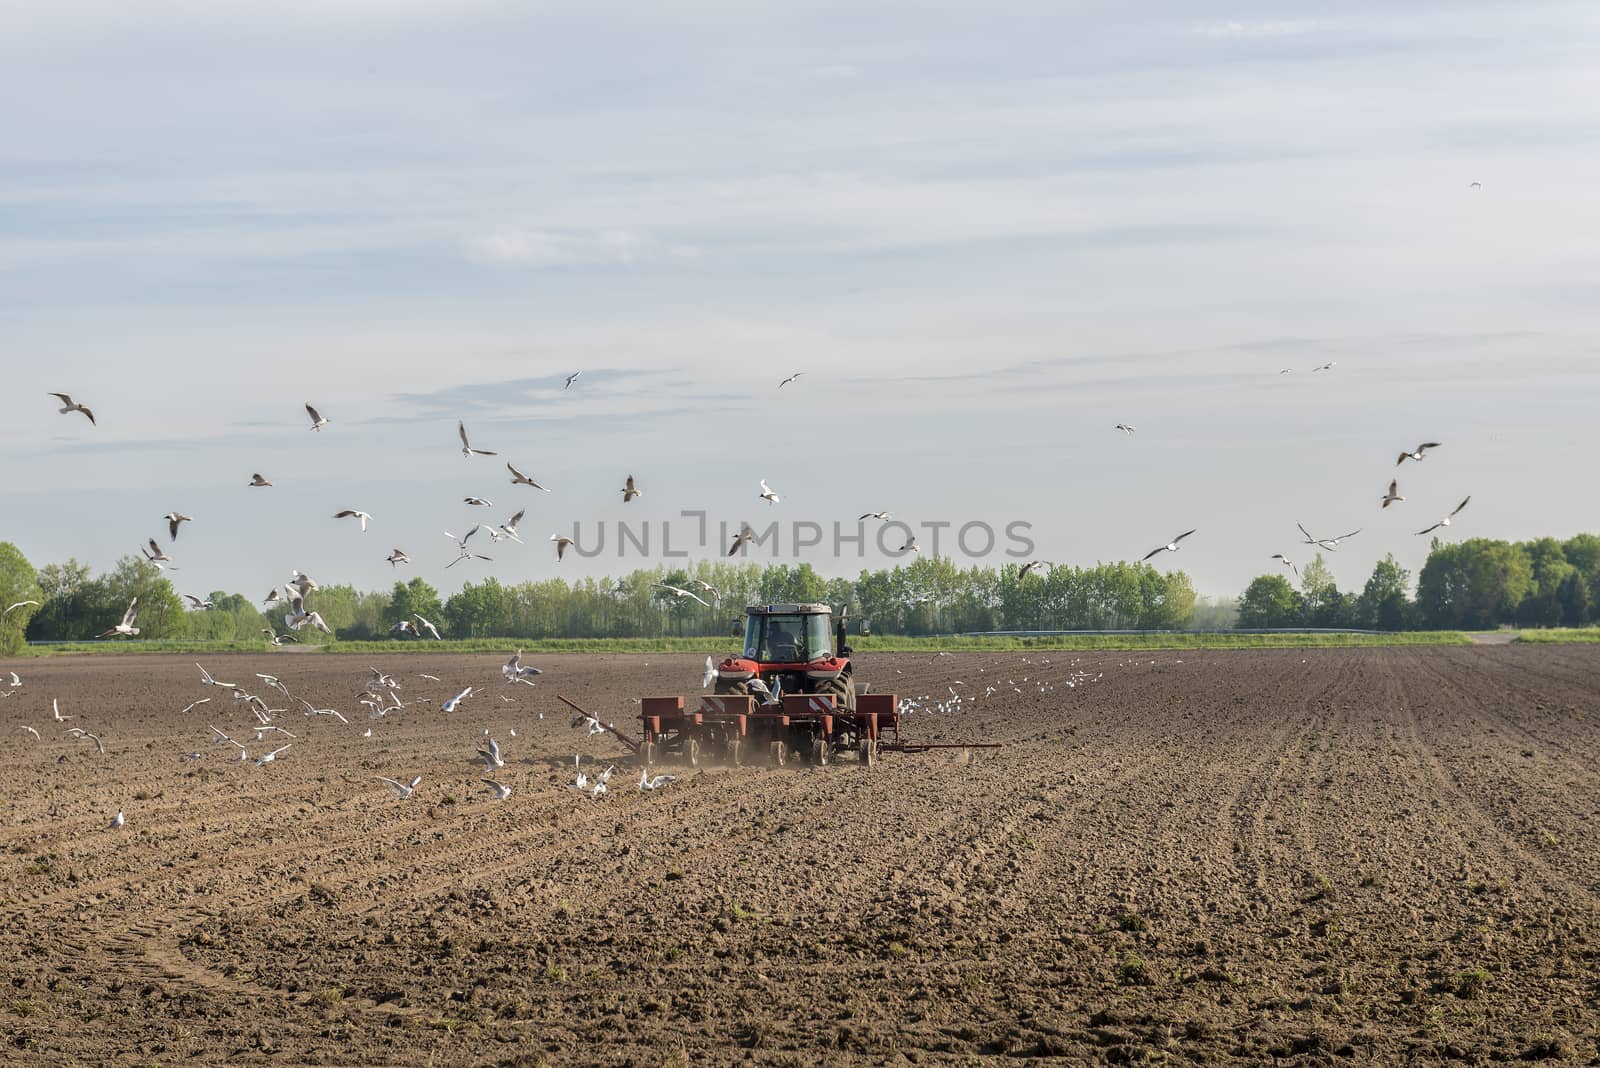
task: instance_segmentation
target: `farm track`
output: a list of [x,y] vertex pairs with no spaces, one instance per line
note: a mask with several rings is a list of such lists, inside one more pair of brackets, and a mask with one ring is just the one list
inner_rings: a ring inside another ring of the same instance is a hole
[[[1213,1063],[1472,1062],[1548,1055],[1596,1064],[1600,1047],[1600,648],[1489,646],[1484,648],[862,655],[862,676],[906,696],[964,694],[961,712],[908,714],[903,734],[924,741],[1004,741],[1002,750],[887,755],[878,767],[704,767],[657,794],[639,794],[620,746],[570,730],[560,692],[622,727],[635,696],[691,690],[699,656],[546,656],[539,687],[500,687],[493,656],[373,657],[418,705],[377,721],[280,720],[299,736],[276,764],[257,769],[208,744],[207,723],[249,738],[243,707],[217,699],[180,719],[176,710],[207,693],[189,657],[67,658],[15,664],[26,685],[0,712],[41,729],[44,743],[10,732],[1,743],[0,896],[10,994],[0,1004],[6,1063],[657,1064],[682,1052],[688,1063],[965,1063],[989,1055],[1098,1063],[1164,1059]],[[218,678],[277,672],[293,693],[350,712],[366,667],[344,658],[227,655],[206,661]],[[512,799],[491,801],[472,755],[487,728],[503,744]],[[617,763],[610,796],[596,801],[567,790],[574,752],[592,772]],[[49,699],[106,740],[106,756],[60,737]],[[438,701],[468,683],[490,687],[447,717]],[[404,802],[374,777],[416,775],[424,784]],[[104,829],[119,805],[129,825]]]

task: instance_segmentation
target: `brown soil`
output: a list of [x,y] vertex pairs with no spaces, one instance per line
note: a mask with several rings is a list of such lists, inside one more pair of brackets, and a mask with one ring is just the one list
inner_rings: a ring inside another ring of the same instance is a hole
[[[572,730],[558,692],[627,727],[633,696],[696,691],[700,656],[545,656],[538,688],[500,686],[495,656],[384,657],[418,706],[369,724],[355,700],[367,663],[337,656],[218,656],[204,662],[219,679],[275,670],[292,692],[347,712],[350,726],[288,712],[280,721],[299,736],[276,763],[259,769],[208,743],[207,723],[249,739],[245,709],[202,685],[189,658],[73,658],[15,663],[25,686],[1,705],[0,1060],[7,1063],[656,1064],[968,1063],[989,1055],[1088,1062],[1393,1063],[1535,1059],[1596,1063],[1600,1024],[1600,648],[1485,647],[1453,649],[1071,654],[867,655],[859,667],[881,692],[969,695],[964,712],[909,714],[905,734],[921,741],[1004,741],[1001,751],[886,754],[876,767],[701,768],[661,792],[641,794],[618,742]],[[511,800],[490,799],[473,756],[486,726],[504,746]],[[569,791],[573,754],[622,767],[598,801]],[[104,738],[107,754],[61,736],[49,699]],[[474,682],[491,688],[446,716],[440,699]],[[374,777],[419,775],[416,796],[402,801]],[[1104,676],[1064,686],[1071,670]]]

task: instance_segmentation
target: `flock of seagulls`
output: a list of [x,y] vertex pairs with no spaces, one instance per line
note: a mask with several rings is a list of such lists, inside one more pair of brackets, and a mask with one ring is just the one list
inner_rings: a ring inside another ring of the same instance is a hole
[[[1342,542],[1361,533],[1362,527],[1335,537],[1316,537],[1302,523],[1296,523],[1303,538],[1303,544],[1330,551],[1337,551]],[[1408,460],[1419,463],[1425,460],[1430,451],[1442,447],[1442,443],[1435,441],[1422,441],[1413,449],[1399,451],[1395,466],[1399,467]],[[1450,526],[1453,518],[1466,508],[1471,499],[1469,494],[1450,512],[1434,524],[1414,533],[1418,536],[1426,535],[1442,528]],[[1397,478],[1391,478],[1386,490],[1379,500],[1381,509],[1387,509],[1393,505],[1406,502],[1407,498],[1401,494]],[[1280,561],[1298,576],[1300,572],[1295,563],[1285,554],[1275,553],[1268,558]]]
[[[218,679],[203,664],[195,663],[201,688],[226,695],[220,698],[244,723],[226,730],[213,723],[205,727],[212,746],[229,748],[231,762],[264,769],[318,748],[341,731],[355,732],[349,717],[335,707],[322,707],[292,693],[288,684],[277,673],[253,672],[255,682]],[[404,684],[397,674],[371,667],[357,692],[356,701],[367,709],[369,721],[385,723],[408,709],[423,715],[431,702],[424,696],[402,699]],[[513,797],[511,762],[500,742],[486,728],[473,756],[482,769],[479,780],[497,802]],[[93,743],[99,756],[108,754],[101,737],[87,728],[68,723],[76,717],[63,712],[58,699],[52,699],[52,718],[66,740]],[[500,667],[503,686],[532,685],[544,671],[524,662],[521,649]],[[582,756],[574,756],[578,790],[594,798],[603,796],[616,768],[609,767],[593,777],[581,769]],[[280,718],[289,712],[288,704],[299,704],[308,726],[319,721],[331,723],[335,735],[312,734],[285,726]],[[391,789],[396,800],[410,800],[422,786],[423,776],[398,777],[374,776]],[[467,685],[439,704],[441,713],[456,712],[467,699],[484,694],[485,686]],[[642,767],[637,791],[658,791],[677,781],[675,774],[654,774]],[[572,724],[586,729],[590,738],[611,729],[585,713]],[[17,723],[16,730],[42,745],[45,738],[37,726]],[[212,695],[192,700],[177,713],[182,718],[213,701]],[[120,806],[106,828],[117,831],[128,824],[126,811]],[[8,699],[24,685],[17,673],[7,671],[11,685],[0,696]],[[204,759],[203,750],[180,752],[186,764]],[[416,677],[440,685],[440,676],[420,672]],[[367,741],[376,737],[370,724],[358,737]],[[276,707],[261,694],[280,697],[285,706]],[[709,685],[715,670],[702,681],[702,687]],[[510,736],[516,739],[518,731],[511,727]]]

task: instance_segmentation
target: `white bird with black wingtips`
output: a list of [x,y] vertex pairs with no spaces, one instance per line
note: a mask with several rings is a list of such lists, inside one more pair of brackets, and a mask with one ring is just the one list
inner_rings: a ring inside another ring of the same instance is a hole
[[359,520],[361,530],[365,532],[371,519],[370,514],[360,510],[350,509],[344,509],[334,513],[334,518],[338,519],[347,518],[354,518]]
[[1395,466],[1399,466],[1407,460],[1420,461],[1424,460],[1428,450],[1441,447],[1441,442],[1422,442],[1412,451],[1402,451],[1399,455]]
[[533,488],[548,492],[549,490],[527,476],[508,462],[506,465],[511,474],[511,483],[514,485],[527,485]]
[[1436,523],[1414,533],[1419,536],[1428,534],[1440,528],[1450,526],[1452,518],[1461,512],[1471,500],[1470,495],[1465,498],[1448,514]]
[[133,625],[137,617],[138,598],[136,595],[130,602],[120,623],[97,636],[101,638],[107,638],[115,636],[128,637],[134,637],[140,633],[140,629]]
[[1180,544],[1183,540],[1197,532],[1197,529],[1192,529],[1173,538],[1169,543],[1152,550],[1143,557],[1141,561],[1146,561],[1163,552],[1179,552]]
[[59,410],[59,414],[69,414],[75,412],[83,414],[93,425],[97,425],[93,412],[88,407],[74,401],[69,394],[62,393],[48,393],[61,400],[64,406]]
[[400,799],[409,799],[422,780],[422,775],[417,775],[407,782],[403,782],[383,776],[374,776],[391,786],[395,792],[396,797]]
[[477,449],[471,447],[463,421],[458,421],[458,434],[462,443],[461,451],[463,456],[470,459],[473,455],[488,456],[496,456],[497,452]]

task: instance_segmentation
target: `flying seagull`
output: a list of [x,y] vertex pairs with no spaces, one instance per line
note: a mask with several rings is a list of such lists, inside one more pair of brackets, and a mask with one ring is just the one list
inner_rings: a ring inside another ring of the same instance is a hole
[[1360,528],[1346,534],[1331,538],[1317,538],[1311,535],[1302,524],[1297,523],[1297,526],[1305,537],[1304,544],[1315,545],[1335,552],[1341,542],[1360,533]]
[[717,668],[711,656],[707,656],[702,682],[702,689],[709,687],[718,674]]
[[482,507],[492,507],[494,503],[490,500],[474,496],[468,496],[463,498],[463,503],[471,506]]
[[488,737],[486,748],[480,747],[477,755],[484,760],[486,773],[504,767],[505,763],[500,748],[494,738]]
[[492,558],[471,552],[467,548],[467,544],[478,531],[481,525],[474,525],[466,534],[458,538],[449,531],[444,532],[447,537],[457,541],[458,547],[458,555],[456,559],[446,566],[447,569],[464,560],[474,558],[492,562]]
[[497,452],[475,449],[471,447],[464,425],[464,421],[458,421],[458,433],[462,443],[462,455],[467,459],[474,455],[495,456]]
[[1382,499],[1382,507],[1387,508],[1391,503],[1406,501],[1405,497],[1398,494],[1398,489],[1397,480],[1391,480],[1386,494]]
[[547,489],[535,481],[531,479],[508,462],[506,465],[512,476],[511,481],[513,485],[521,484],[549,492]]
[[1047,566],[1047,562],[1042,560],[1032,560],[1021,566],[1018,572],[1018,579],[1020,580],[1024,578],[1033,571],[1043,568]]
[[196,662],[197,669],[200,670],[202,676],[201,683],[204,685],[215,686],[231,690],[237,690],[237,686],[231,683],[215,680],[205,668]]
[[1179,543],[1186,538],[1196,532],[1196,529],[1192,529],[1173,538],[1172,541],[1151,551],[1143,557],[1141,562],[1148,560],[1162,552],[1175,552],[1179,550]]
[[296,570],[292,570],[290,585],[297,589],[302,598],[319,588],[318,584],[307,575]]
[[1286,566],[1290,568],[1298,578],[1299,572],[1295,564],[1286,556],[1280,553],[1276,553],[1270,558],[1280,560]]
[[1426,535],[1439,528],[1449,526],[1453,517],[1461,512],[1471,500],[1470,495],[1465,498],[1447,515],[1438,522],[1425,529],[1415,532],[1418,535]]
[[40,602],[33,600],[24,600],[12,604],[6,608],[0,616],[8,615],[13,611],[26,606],[41,606]]
[[145,554],[148,561],[157,564],[158,567],[171,562],[170,556],[164,552],[153,538],[148,541],[149,549]]
[[780,382],[778,388],[780,389],[794,381],[805,374],[805,372],[796,372]]
[[650,776],[647,769],[642,769],[639,784],[639,791],[649,790],[653,791],[677,781],[677,776],[670,774],[662,774]]
[[263,755],[255,761],[255,766],[259,768],[276,761],[278,755],[290,748],[293,743],[288,743]]
[[1426,451],[1430,449],[1440,447],[1442,443],[1434,442],[1422,442],[1413,452],[1402,451],[1399,455],[1395,465],[1398,466],[1408,459],[1421,462],[1425,457]]
[[691,591],[663,583],[651,583],[652,587],[666,590],[673,594],[676,600],[681,601],[686,598],[691,599],[708,608],[713,606]]
[[1324,371],[1330,371],[1335,365],[1336,361],[1330,361],[1312,369],[1313,373]]
[[400,563],[410,563],[409,558],[405,552],[399,548],[395,548],[392,552],[385,560],[391,564],[392,569]]
[[453,713],[459,705],[459,703],[474,693],[474,688],[469,686],[444,702],[441,706],[441,711],[447,713]]
[[171,540],[176,541],[181,523],[192,521],[193,517],[174,511],[166,514],[163,518],[168,522]]
[[565,391],[580,377],[583,372],[581,371],[574,372],[566,377],[563,389]]
[[183,597],[191,603],[191,607],[197,610],[211,610],[215,608],[214,602],[209,599],[202,599],[193,595],[184,594]]
[[620,492],[623,494],[623,502],[626,504],[636,497],[640,495],[640,491],[636,488],[635,477],[630,474],[627,478],[625,485]]
[[120,623],[97,637],[104,638],[118,636],[131,637],[140,634],[139,628],[133,625],[137,615],[138,599],[136,595],[130,602]]
[[367,513],[363,511],[350,509],[344,509],[334,514],[334,518],[356,518],[359,520],[362,532],[366,531],[368,524],[372,517]]
[[902,554],[908,552],[916,553],[920,554],[920,547],[913,535],[908,542],[898,551]]
[[512,795],[512,787],[494,780],[485,778],[479,780],[488,785],[491,789],[496,800],[506,800]]
[[522,652],[520,648],[516,653],[501,669],[503,677],[509,681],[526,680],[543,673],[541,669],[520,663]]
[[518,526],[525,515],[526,509],[521,509],[496,529],[491,529],[491,536],[497,540],[502,536],[521,544],[521,540],[517,533]]
[[892,517],[892,512],[884,511],[866,513],[859,517],[858,522],[870,519],[877,519],[883,521],[889,521]]
[[567,548],[576,544],[573,538],[557,534],[552,534],[549,539],[556,544],[558,558],[558,562],[560,562]]
[[774,504],[779,502],[780,498],[768,485],[763,478],[760,482],[761,492],[759,496],[770,504]]
[[73,401],[70,395],[62,393],[50,393],[49,395],[59,398],[64,406],[59,410],[59,414],[68,414],[74,412],[80,412],[86,416],[93,425],[97,425],[94,415],[88,407]]
[[1117,423],[1114,429],[1118,430],[1130,435],[1136,432],[1137,427],[1124,423]]
[[265,478],[261,473],[253,473],[251,480],[248,484],[251,487],[269,487],[274,484]]
[[310,430],[319,431],[323,426],[327,425],[329,421],[320,415],[317,409],[308,402],[305,404],[305,408],[309,415],[311,420]]
[[391,786],[394,790],[397,798],[404,799],[411,797],[414,791],[422,780],[422,775],[416,775],[408,782],[403,783],[391,778],[380,776],[375,777]]
[[727,555],[731,557],[738,551],[742,545],[753,542],[754,536],[754,532],[748,524],[741,524],[741,530],[735,537]]
[[[438,631],[434,624],[425,618],[419,615],[414,613],[414,618],[419,622],[421,626],[429,632],[435,640],[442,640]],[[425,678],[430,676],[423,675]],[[439,681],[435,678],[434,681]]]
[[1469,189],[1481,189],[1484,187],[1480,181],[1474,181],[1469,184]]

